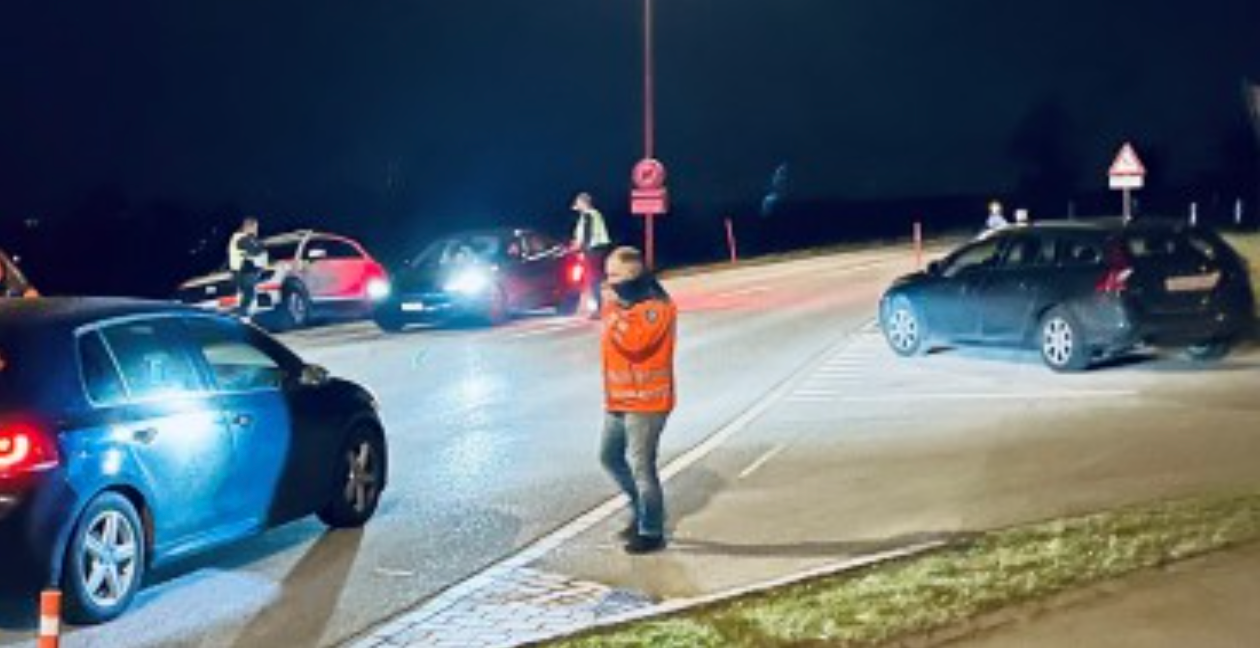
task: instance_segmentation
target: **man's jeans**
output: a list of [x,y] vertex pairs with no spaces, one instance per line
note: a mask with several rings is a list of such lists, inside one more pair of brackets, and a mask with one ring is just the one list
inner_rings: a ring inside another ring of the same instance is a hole
[[662,537],[664,533],[664,498],[657,467],[659,441],[669,415],[665,413],[624,413],[610,412],[606,414],[601,451],[601,461],[631,501],[639,535],[651,537]]

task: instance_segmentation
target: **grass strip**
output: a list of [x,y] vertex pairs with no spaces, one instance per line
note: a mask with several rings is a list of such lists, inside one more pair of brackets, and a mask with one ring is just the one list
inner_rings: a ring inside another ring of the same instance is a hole
[[1040,599],[1095,583],[1260,539],[1260,493],[1173,501],[1053,521],[984,534],[968,544],[922,556],[801,583],[668,616],[590,632],[548,645],[569,648],[653,646],[671,648],[868,646],[919,633],[943,629],[1003,608]]

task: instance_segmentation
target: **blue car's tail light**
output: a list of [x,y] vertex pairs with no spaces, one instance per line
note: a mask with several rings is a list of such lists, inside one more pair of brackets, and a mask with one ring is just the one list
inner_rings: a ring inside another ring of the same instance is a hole
[[52,469],[59,463],[55,446],[51,439],[33,426],[13,424],[0,425],[0,478]]

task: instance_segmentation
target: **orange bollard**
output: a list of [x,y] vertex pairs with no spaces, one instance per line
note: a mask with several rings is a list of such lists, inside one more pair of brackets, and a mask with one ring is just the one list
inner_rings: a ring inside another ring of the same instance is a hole
[[60,642],[61,620],[61,607],[62,597],[61,592],[54,590],[46,590],[41,593],[40,602],[40,618],[37,648],[58,648]]

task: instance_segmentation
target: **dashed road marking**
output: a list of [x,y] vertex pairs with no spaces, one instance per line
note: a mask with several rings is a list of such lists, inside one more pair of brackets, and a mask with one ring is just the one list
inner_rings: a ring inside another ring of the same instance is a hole
[[533,338],[577,329],[586,328],[590,326],[592,322],[588,320],[575,320],[572,321],[548,324],[537,327],[532,327],[526,330],[508,333],[501,339],[514,341]]
[[721,299],[771,292],[772,288],[765,286],[758,286],[737,290],[714,294],[712,298]]
[[772,448],[763,454],[746,468],[738,475],[738,479],[742,480],[747,478],[754,474],[787,448],[786,444],[781,444]]

